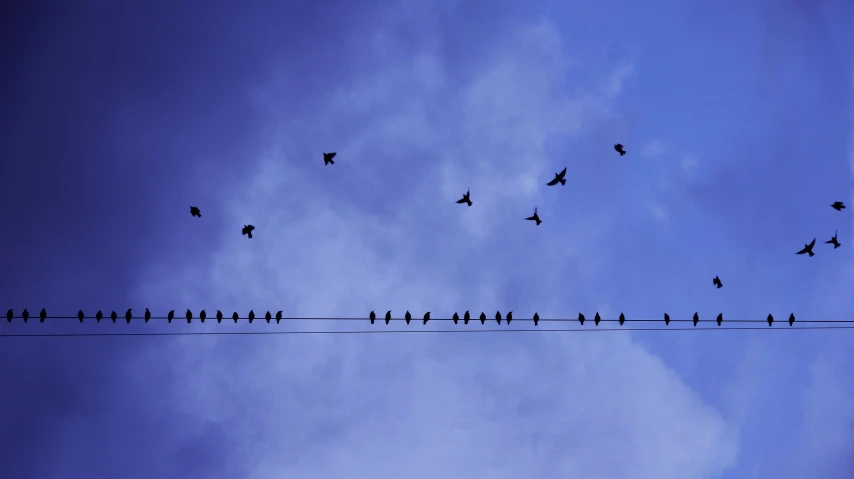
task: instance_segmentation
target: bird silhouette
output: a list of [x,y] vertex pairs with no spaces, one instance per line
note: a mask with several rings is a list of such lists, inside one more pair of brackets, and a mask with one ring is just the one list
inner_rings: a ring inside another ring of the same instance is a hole
[[695,313],[693,316],[693,324],[696,328],[697,323],[698,325],[699,317],[697,312],[695,312]]
[[464,325],[467,325],[469,322],[470,318],[470,314],[468,310],[464,313]]
[[237,312],[235,312],[237,311],[233,312],[232,318],[235,324],[236,322],[237,324],[239,317],[239,316]]
[[509,311],[506,317],[507,323],[509,326],[512,320],[512,311]]
[[25,323],[27,322],[29,317],[29,313],[27,309],[25,308],[22,312],[21,316],[23,320]]
[[542,222],[539,217],[538,214],[537,208],[535,207],[533,215],[524,219],[528,220],[535,221],[536,225],[540,225]]
[[376,315],[374,311],[371,311],[369,316],[370,322],[371,324],[375,324]]
[[387,311],[386,315],[385,316],[385,324],[388,325],[391,319],[391,311]]
[[202,216],[198,207],[194,206],[190,206],[190,208],[191,216],[200,218]]
[[534,325],[537,326],[538,326],[539,318],[540,320],[538,313],[535,312],[534,316],[533,317]]
[[501,316],[500,312],[497,311],[495,317],[496,320],[499,325],[501,324]]
[[621,313],[619,317],[619,323],[621,327],[623,325],[625,321],[625,317],[623,313]]
[[97,322],[99,323],[103,316],[103,314],[101,310],[98,310],[95,315],[96,321]]
[[265,315],[265,319],[267,323],[270,323],[272,316],[270,311],[267,311]]
[[549,186],[556,186],[559,182],[562,186],[566,184],[566,181],[565,176],[568,168],[564,168],[561,172],[557,173],[555,173],[555,178],[547,183],[546,185]]
[[722,313],[719,313],[719,314],[716,319],[718,327],[719,326],[721,326],[723,319]]
[[149,308],[146,308],[144,314],[144,322],[146,323],[150,320],[151,316],[151,314]]
[[814,238],[811,243],[807,244],[806,243],[804,248],[795,254],[803,254],[807,253],[810,257],[814,256],[814,254],[812,250],[815,244],[815,238]]
[[188,323],[190,323],[192,319],[192,313],[190,309],[189,308],[186,312],[185,316],[187,320]]
[[127,323],[129,324],[132,318],[132,308],[130,308],[126,311],[125,318]]
[[792,326],[795,321],[795,317],[793,313],[791,313],[789,317],[789,323],[790,327]]
[[82,323],[84,319],[84,314],[82,310],[79,310],[77,316],[80,323]]
[[455,312],[452,319],[453,319],[454,324],[458,324],[459,318],[460,320],[458,313]]
[[203,323],[205,321],[206,317],[206,312],[205,310],[201,310],[199,314],[200,321]]
[[666,326],[668,326],[670,322],[670,318],[669,314],[665,313],[664,316],[664,321]]
[[248,318],[250,325],[255,318],[255,315],[254,310],[250,310],[248,317]]
[[407,310],[405,314],[405,320],[407,325],[409,325],[411,320],[411,315],[409,311]]
[[245,225],[242,229],[242,235],[246,235],[250,240],[253,236],[252,233],[255,229],[254,225],[249,224],[251,225]]
[[838,231],[837,229],[833,237],[829,240],[824,243],[829,244],[833,244],[834,248],[835,249],[841,246],[837,239]]
[[279,324],[282,319],[283,313],[280,309],[276,314],[276,323]]
[[614,149],[622,156],[626,154],[626,152],[624,149],[623,145],[618,143],[619,144],[614,145]]
[[330,153],[323,153],[324,165],[335,164],[333,160],[337,153],[336,152],[332,152]]
[[486,316],[484,312],[482,312],[479,318],[482,324],[485,324]]
[[830,205],[838,211],[842,211],[841,210],[846,208],[846,207],[843,202],[839,201],[837,201]]
[[40,317],[40,323],[43,323],[45,320],[47,315],[46,313],[46,309],[44,308],[42,308],[40,312],[39,319]]
[[217,323],[221,323],[221,322],[223,318],[223,313],[219,310],[217,310],[216,313],[216,317]]
[[175,312],[174,310],[170,310],[167,315],[167,322],[170,323],[171,323],[174,318]]
[[772,315],[770,313],[767,317],[767,322],[770,328],[772,325],[774,320]]
[[594,317],[594,325],[597,326],[598,326],[601,320],[601,317],[599,313],[597,312]]
[[112,322],[115,323],[117,319],[117,315],[116,311],[112,311],[110,317]]
[[12,309],[8,309],[6,315],[7,322],[11,323],[12,320],[14,316],[14,313]]
[[426,325],[427,323],[430,319],[430,312],[426,312],[423,318],[423,325]]
[[579,323],[583,326],[585,319],[584,315],[581,313],[579,313],[578,318]]
[[717,276],[715,276],[714,280],[713,278],[713,283],[718,289],[722,288],[722,283],[719,277]]
[[456,203],[461,204],[466,204],[470,207],[473,204],[470,198],[470,190],[467,190],[467,191],[460,200],[457,200]]

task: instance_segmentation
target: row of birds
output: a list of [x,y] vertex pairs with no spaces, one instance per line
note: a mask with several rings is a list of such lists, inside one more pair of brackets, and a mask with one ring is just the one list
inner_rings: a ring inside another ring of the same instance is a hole
[[[274,318],[277,324],[283,319],[283,311],[279,310],[274,316],[268,310],[264,317],[268,324]],[[455,325],[461,320],[467,325],[472,318],[470,312],[466,311],[462,318],[455,312],[452,318]],[[513,319],[512,310],[503,318],[501,313],[497,311],[494,318],[499,325],[504,318],[508,326]],[[132,307],[125,312],[126,323],[130,323],[133,318]],[[15,317],[13,309],[9,309],[6,314],[7,322],[11,322]],[[26,324],[30,316],[28,310],[24,309],[20,316]],[[44,322],[47,317],[46,309],[42,308],[39,314],[40,322]],[[152,318],[150,310],[146,308],[143,318],[146,323]],[[170,309],[166,317],[169,323],[175,318],[175,311]],[[378,318],[375,312],[371,311],[368,318],[373,325]],[[407,310],[404,317],[406,324],[410,324],[413,315]],[[602,319],[598,311],[592,319],[597,327]],[[384,318],[385,324],[389,324],[392,319],[391,311],[387,311]],[[100,309],[94,316],[98,323],[105,317]],[[247,318],[251,324],[256,317],[254,310],[250,310]],[[539,315],[535,312],[532,318],[534,326],[538,326],[540,319]],[[188,308],[185,317],[189,324],[193,318],[193,313]],[[217,309],[215,316],[218,323],[223,320],[223,313]],[[485,312],[481,312],[478,320],[484,325],[487,319]],[[205,309],[199,312],[199,318],[203,323],[207,317]],[[79,310],[77,316],[81,324],[86,316],[83,311]],[[426,312],[422,319],[424,326],[430,319],[430,312]],[[578,319],[579,323],[583,326],[586,319],[584,315],[579,312]],[[618,321],[621,327],[626,320],[625,315],[621,312]],[[695,312],[693,316],[693,325],[697,326],[699,320],[699,314]],[[109,317],[115,323],[118,317],[116,311],[112,311]],[[723,321],[723,314],[719,313],[716,319],[717,325],[721,325]],[[663,319],[668,326],[671,320],[669,314],[665,313]],[[240,318],[237,312],[233,312],[232,318],[236,324]],[[789,326],[794,325],[795,317],[793,313],[789,317]],[[767,318],[768,325],[771,326],[774,320],[770,313]]]

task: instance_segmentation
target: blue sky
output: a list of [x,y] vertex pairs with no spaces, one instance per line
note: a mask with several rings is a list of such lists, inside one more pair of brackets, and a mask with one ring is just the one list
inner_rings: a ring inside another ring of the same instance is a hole
[[[455,311],[514,311],[516,316],[573,317],[580,311],[633,318],[683,317],[784,318],[846,319],[854,309],[848,286],[854,278],[851,215],[828,207],[836,199],[852,203],[854,65],[851,54],[854,6],[842,0],[510,2],[388,0],[271,5],[267,2],[147,2],[137,5],[94,2],[4,4],[0,43],[5,75],[0,132],[2,216],[0,305],[53,312],[196,309],[276,311],[302,316],[355,316],[374,310],[446,316]],[[850,478],[854,472],[854,380],[844,366],[854,360],[847,331],[724,331],[679,333],[322,336],[4,339],[0,345],[0,477],[63,478],[371,478],[412,477]],[[166,329],[167,325],[3,325],[2,332]],[[837,228],[843,247],[835,251],[820,242],[812,259],[792,254],[815,236],[826,241]],[[547,189],[543,184],[567,166],[567,186]],[[522,221],[536,205],[544,222],[539,228]],[[217,325],[172,325],[169,331],[213,330]],[[251,242],[237,233],[248,222],[258,227]],[[323,167],[323,151],[338,151],[335,167]],[[453,204],[469,188],[474,207]],[[630,152],[621,159],[610,147],[618,141]],[[203,209],[201,220],[188,216],[191,203]],[[348,327],[299,323],[288,328]],[[725,282],[719,291],[710,282],[716,274]]]

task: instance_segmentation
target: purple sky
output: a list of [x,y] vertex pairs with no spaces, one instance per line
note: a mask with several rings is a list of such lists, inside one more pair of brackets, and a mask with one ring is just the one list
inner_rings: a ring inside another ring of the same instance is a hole
[[[0,158],[0,272],[0,307],[64,314],[142,310],[283,310],[290,316],[359,316],[373,310],[449,316],[453,311],[514,311],[516,316],[573,317],[580,312],[654,319],[662,315],[762,319],[770,312],[783,321],[792,310],[805,319],[849,319],[854,312],[851,208],[839,214],[828,206],[837,199],[850,203],[854,159],[854,6],[845,0],[657,1],[488,2],[390,0],[386,2],[84,2],[5,2],[0,7]],[[321,335],[145,338],[0,338],[0,477],[7,478],[464,478],[854,478],[853,334],[843,331],[723,332],[469,335]],[[0,324],[0,332],[261,330],[272,325],[79,324]],[[286,325],[278,329],[368,328],[315,322]],[[562,167],[568,167],[566,187],[543,186]],[[814,259],[792,254],[817,235]],[[544,222],[540,227],[521,221],[536,205]],[[323,151],[338,151],[335,167],[323,167]],[[258,227],[251,242],[238,233],[247,222]],[[842,249],[822,244],[838,228]],[[453,204],[469,188],[474,207]],[[623,142],[630,154],[621,159],[610,147]],[[190,218],[189,205],[200,206],[203,218]],[[721,291],[710,285],[715,274],[725,281]]]

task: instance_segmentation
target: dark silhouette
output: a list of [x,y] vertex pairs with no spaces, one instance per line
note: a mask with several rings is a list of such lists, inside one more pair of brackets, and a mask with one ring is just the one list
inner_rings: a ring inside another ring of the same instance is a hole
[[97,322],[99,323],[103,316],[103,314],[101,310],[98,310],[95,316]]
[[789,315],[789,323],[790,327],[792,326],[795,321],[795,317],[793,313]]
[[117,319],[117,315],[116,311],[112,311],[110,317],[112,322],[115,323]]
[[470,314],[468,310],[467,310],[464,315],[464,325],[467,325],[469,322],[470,318]]
[[146,308],[144,314],[144,322],[146,323],[150,321],[151,315],[149,308]]
[[237,312],[233,312],[232,318],[235,324],[236,322],[237,324],[239,317],[239,316]]
[[767,322],[770,328],[772,325],[774,320],[772,315],[770,313],[767,317]]
[[623,325],[625,321],[625,317],[623,313],[621,313],[619,317],[619,323],[621,327]]
[[484,312],[482,312],[479,318],[482,324],[485,324],[486,316]]
[[375,324],[376,315],[374,311],[371,311],[369,315],[370,322],[371,324]]
[[336,152],[332,152],[330,153],[323,153],[324,165],[335,164],[333,160],[337,153]]
[[719,326],[721,326],[723,319],[722,313],[719,313],[719,314],[716,319],[718,327]]
[[466,204],[470,207],[473,204],[470,198],[470,190],[467,190],[467,191],[460,200],[457,200],[456,203],[461,204]]
[[6,315],[7,322],[11,323],[13,316],[14,318],[14,313],[12,309],[8,309]]
[[174,310],[170,310],[168,313],[167,318],[167,322],[170,323],[171,323],[174,318],[175,312]]
[[664,316],[664,321],[666,326],[668,326],[670,322],[670,319],[669,314],[665,313]]
[[84,319],[84,314],[82,310],[79,310],[77,316],[80,323],[82,323]]
[[407,325],[409,325],[411,320],[411,315],[409,311],[407,310],[405,314],[405,318],[404,318]]
[[507,323],[509,326],[512,320],[512,311],[511,311],[507,313],[506,319],[507,321]]
[[713,279],[713,283],[718,289],[722,288],[722,283],[719,277],[717,276]]
[[453,319],[454,324],[458,324],[459,318],[460,320],[458,313],[455,312],[452,319]]
[[598,326],[601,320],[600,314],[597,312],[594,317],[594,325],[597,326]]
[[188,324],[191,322],[192,317],[192,313],[189,308],[186,312],[185,316]]
[[388,325],[391,319],[391,311],[387,311],[386,315],[385,316],[385,324]]
[[833,237],[829,240],[824,243],[829,244],[833,244],[834,248],[835,249],[841,246],[837,239],[838,231],[837,229]]
[[200,321],[203,323],[205,321],[206,317],[206,312],[205,310],[201,310],[199,314]]
[[276,318],[276,323],[279,324],[282,319],[283,313],[281,310],[277,312],[276,315],[275,320]]
[[695,313],[693,316],[693,324],[696,328],[697,323],[698,325],[699,317],[697,312],[695,312]]
[[26,308],[22,311],[22,315],[21,316],[23,320],[26,323],[28,321],[29,315],[28,311]]
[[583,314],[579,313],[578,318],[578,320],[582,326],[583,326],[585,319],[585,318]]
[[255,315],[254,310],[250,310],[248,317],[249,323],[251,324],[255,318]]
[[219,310],[217,310],[216,313],[216,317],[217,323],[221,323],[221,322],[223,318],[223,313]]
[[200,218],[202,216],[199,208],[194,206],[190,206],[190,208],[191,216]]
[[842,211],[841,210],[846,208],[846,207],[843,202],[839,201],[835,201],[831,206],[838,211]]
[[496,320],[499,325],[500,325],[501,320],[501,316],[500,312],[497,311],[495,317]]
[[815,238],[814,238],[811,243],[807,244],[806,243],[804,248],[795,254],[802,254],[807,253],[810,257],[814,256],[814,254],[812,250],[815,244]]
[[245,225],[242,229],[242,235],[246,235],[250,240],[253,236],[251,232],[255,230],[255,227],[252,225]]
[[542,222],[539,217],[538,214],[537,208],[535,207],[533,216],[531,216],[524,219],[529,220],[536,221],[536,225],[540,225]]
[[46,310],[45,308],[41,308],[43,309],[40,312],[40,323],[42,323],[45,321],[47,314],[46,315]]
[[132,318],[132,308],[130,308],[126,311],[125,318],[127,323],[129,324]]
[[538,326],[539,318],[540,320],[538,313],[535,312],[534,316],[533,317],[534,325],[537,326]]
[[271,319],[272,321],[272,316],[270,311],[267,311],[265,315],[265,319],[267,323],[270,323]]
[[565,177],[567,169],[568,168],[564,168],[561,172],[555,174],[555,178],[546,184],[548,186],[556,186],[559,182],[562,186],[566,184],[566,181]]
[[426,312],[423,318],[423,325],[426,325],[427,323],[430,319],[430,312]]
[[624,149],[623,145],[618,143],[619,144],[614,145],[614,149],[622,156],[626,154],[626,152]]

